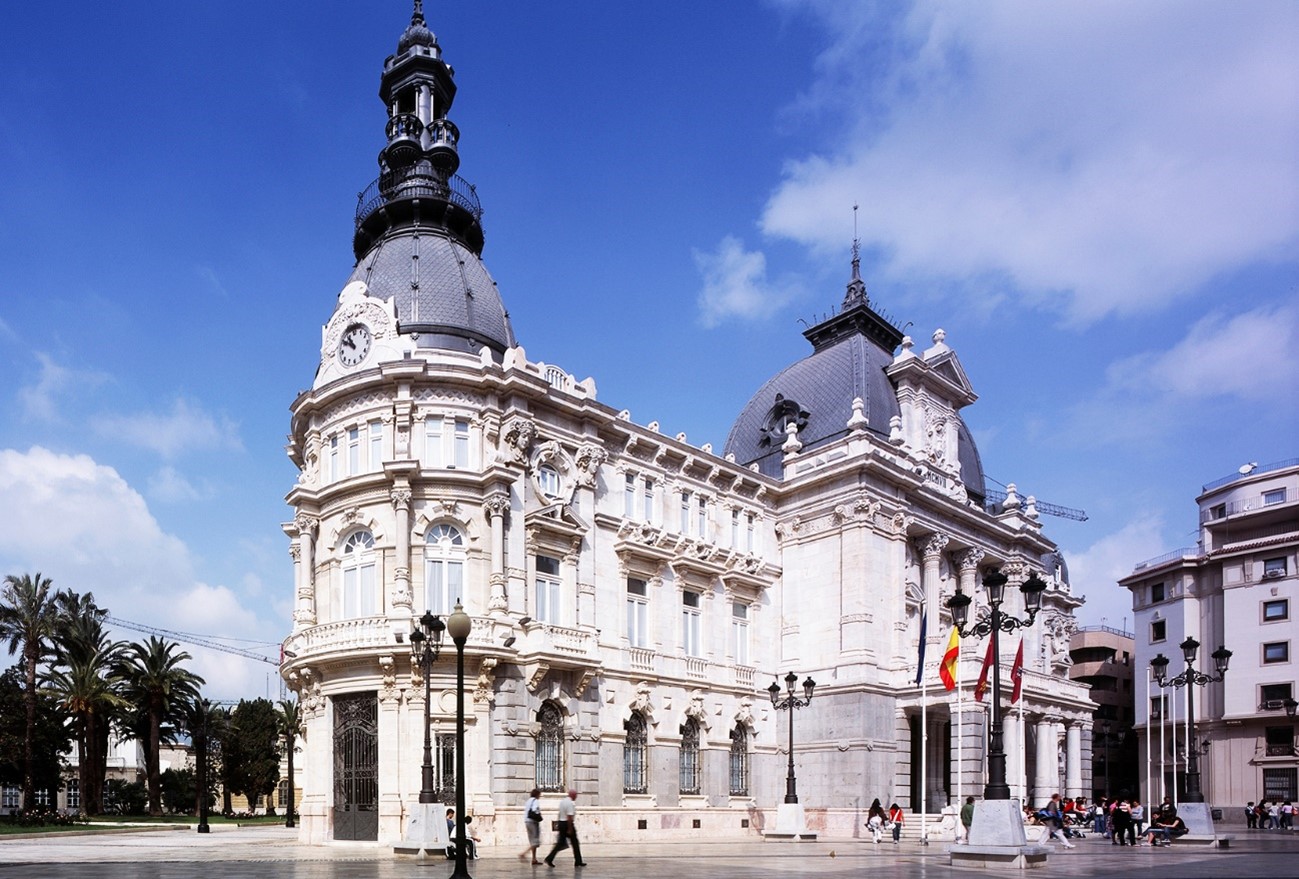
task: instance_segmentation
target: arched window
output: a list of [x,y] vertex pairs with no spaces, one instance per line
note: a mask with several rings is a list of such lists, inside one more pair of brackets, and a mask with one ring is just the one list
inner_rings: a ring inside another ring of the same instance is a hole
[[542,464],[537,471],[537,479],[541,493],[545,498],[550,500],[559,499],[561,492],[561,479],[558,470],[549,464]]
[[374,539],[369,531],[355,531],[344,541],[342,569],[343,583],[343,618],[354,618],[373,615],[378,612],[375,588],[375,562]]
[[749,796],[749,750],[748,745],[749,733],[747,727],[742,724],[738,724],[731,732],[731,745],[729,763],[729,792],[731,796]]
[[700,794],[700,734],[698,721],[690,717],[680,728],[682,738],[679,759],[679,782],[681,794]]
[[624,750],[624,793],[642,794],[647,792],[647,775],[646,771],[647,753],[647,726],[643,714],[634,711],[624,723],[626,735]]
[[555,703],[547,701],[538,710],[536,719],[540,727],[536,737],[535,754],[535,785],[544,792],[562,792],[564,788],[563,733],[563,721],[561,712]]
[[451,614],[457,600],[464,601],[464,537],[458,528],[445,523],[437,523],[428,530],[425,540],[425,609],[435,614]]

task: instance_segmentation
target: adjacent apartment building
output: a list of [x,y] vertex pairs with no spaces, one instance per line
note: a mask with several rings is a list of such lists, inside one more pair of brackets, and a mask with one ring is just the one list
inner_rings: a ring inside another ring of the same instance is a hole
[[1184,778],[1187,736],[1187,688],[1160,688],[1150,681],[1150,660],[1160,653],[1169,658],[1168,677],[1180,674],[1186,668],[1180,644],[1190,636],[1200,643],[1196,669],[1212,675],[1214,664],[1210,654],[1222,645],[1233,652],[1224,682],[1194,688],[1195,746],[1200,752],[1201,785],[1207,802],[1231,820],[1243,820],[1238,807],[1253,799],[1299,799],[1299,758],[1295,750],[1296,630],[1295,624],[1299,535],[1299,458],[1264,465],[1246,464],[1235,473],[1204,485],[1198,499],[1199,543],[1138,564],[1132,574],[1119,582],[1131,592],[1135,617],[1138,750],[1151,798],[1179,795]]

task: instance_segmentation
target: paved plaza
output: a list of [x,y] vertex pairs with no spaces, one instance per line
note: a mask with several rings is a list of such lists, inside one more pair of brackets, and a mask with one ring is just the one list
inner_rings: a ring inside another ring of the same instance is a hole
[[[450,876],[451,864],[443,859],[396,856],[389,849],[360,845],[303,846],[289,828],[264,827],[223,829],[202,836],[188,829],[100,833],[0,839],[0,879],[252,879],[395,879]],[[921,846],[914,841],[876,845],[868,841],[841,840],[809,843],[721,841],[661,845],[594,843],[582,847],[590,866],[577,871],[568,852],[561,853],[556,868],[533,867],[516,860],[516,850],[487,849],[469,866],[474,879],[507,879],[580,875],[584,879],[730,879],[734,877],[823,877],[827,879],[881,879],[994,875],[993,871],[950,867],[944,845]],[[1074,849],[1054,851],[1045,870],[1029,874],[1100,879],[1112,877],[1202,877],[1206,879],[1282,879],[1299,876],[1299,833],[1240,833],[1227,851],[1187,845],[1164,848],[1119,848],[1102,839],[1081,840]]]

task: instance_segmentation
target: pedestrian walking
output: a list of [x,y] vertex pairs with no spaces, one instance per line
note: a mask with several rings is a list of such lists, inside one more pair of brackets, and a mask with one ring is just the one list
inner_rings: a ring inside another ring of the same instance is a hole
[[1112,813],[1114,838],[1119,846],[1136,845],[1136,837],[1132,818],[1130,801],[1121,798]]
[[866,823],[872,834],[874,843],[877,844],[881,842],[884,828],[887,818],[880,800],[876,797],[869,808],[867,821]]
[[579,793],[574,789],[568,789],[566,798],[561,801],[557,810],[558,830],[558,836],[555,845],[545,859],[546,866],[554,868],[554,859],[557,853],[571,846],[575,861],[575,866],[582,867],[587,866],[581,857],[580,845],[576,829],[576,800]]
[[900,841],[900,837],[905,821],[905,817],[903,809],[896,802],[890,805],[888,819],[892,829],[893,842],[897,845]]
[[536,857],[540,842],[542,814],[540,808],[540,792],[539,788],[533,788],[525,804],[524,813],[524,823],[528,841],[528,846],[517,856],[521,860],[527,860],[530,853],[532,866],[543,863]]
[[975,798],[972,796],[968,796],[960,811],[959,816],[961,824],[964,830],[964,841],[968,844],[973,820],[975,804]]
[[1049,828],[1049,838],[1058,838],[1064,848],[1070,849],[1076,847],[1067,838],[1063,829],[1063,812],[1061,800],[1061,795],[1057,793],[1053,795],[1047,805],[1039,812],[1039,816]]

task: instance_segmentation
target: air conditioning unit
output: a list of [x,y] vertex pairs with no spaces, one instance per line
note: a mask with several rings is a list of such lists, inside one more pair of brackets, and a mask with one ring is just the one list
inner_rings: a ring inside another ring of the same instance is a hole
[[1277,699],[1265,700],[1260,704],[1260,710],[1278,710],[1282,709],[1284,704],[1283,700]]
[[1263,579],[1275,579],[1284,576],[1284,572],[1282,570],[1268,570],[1263,573]]

